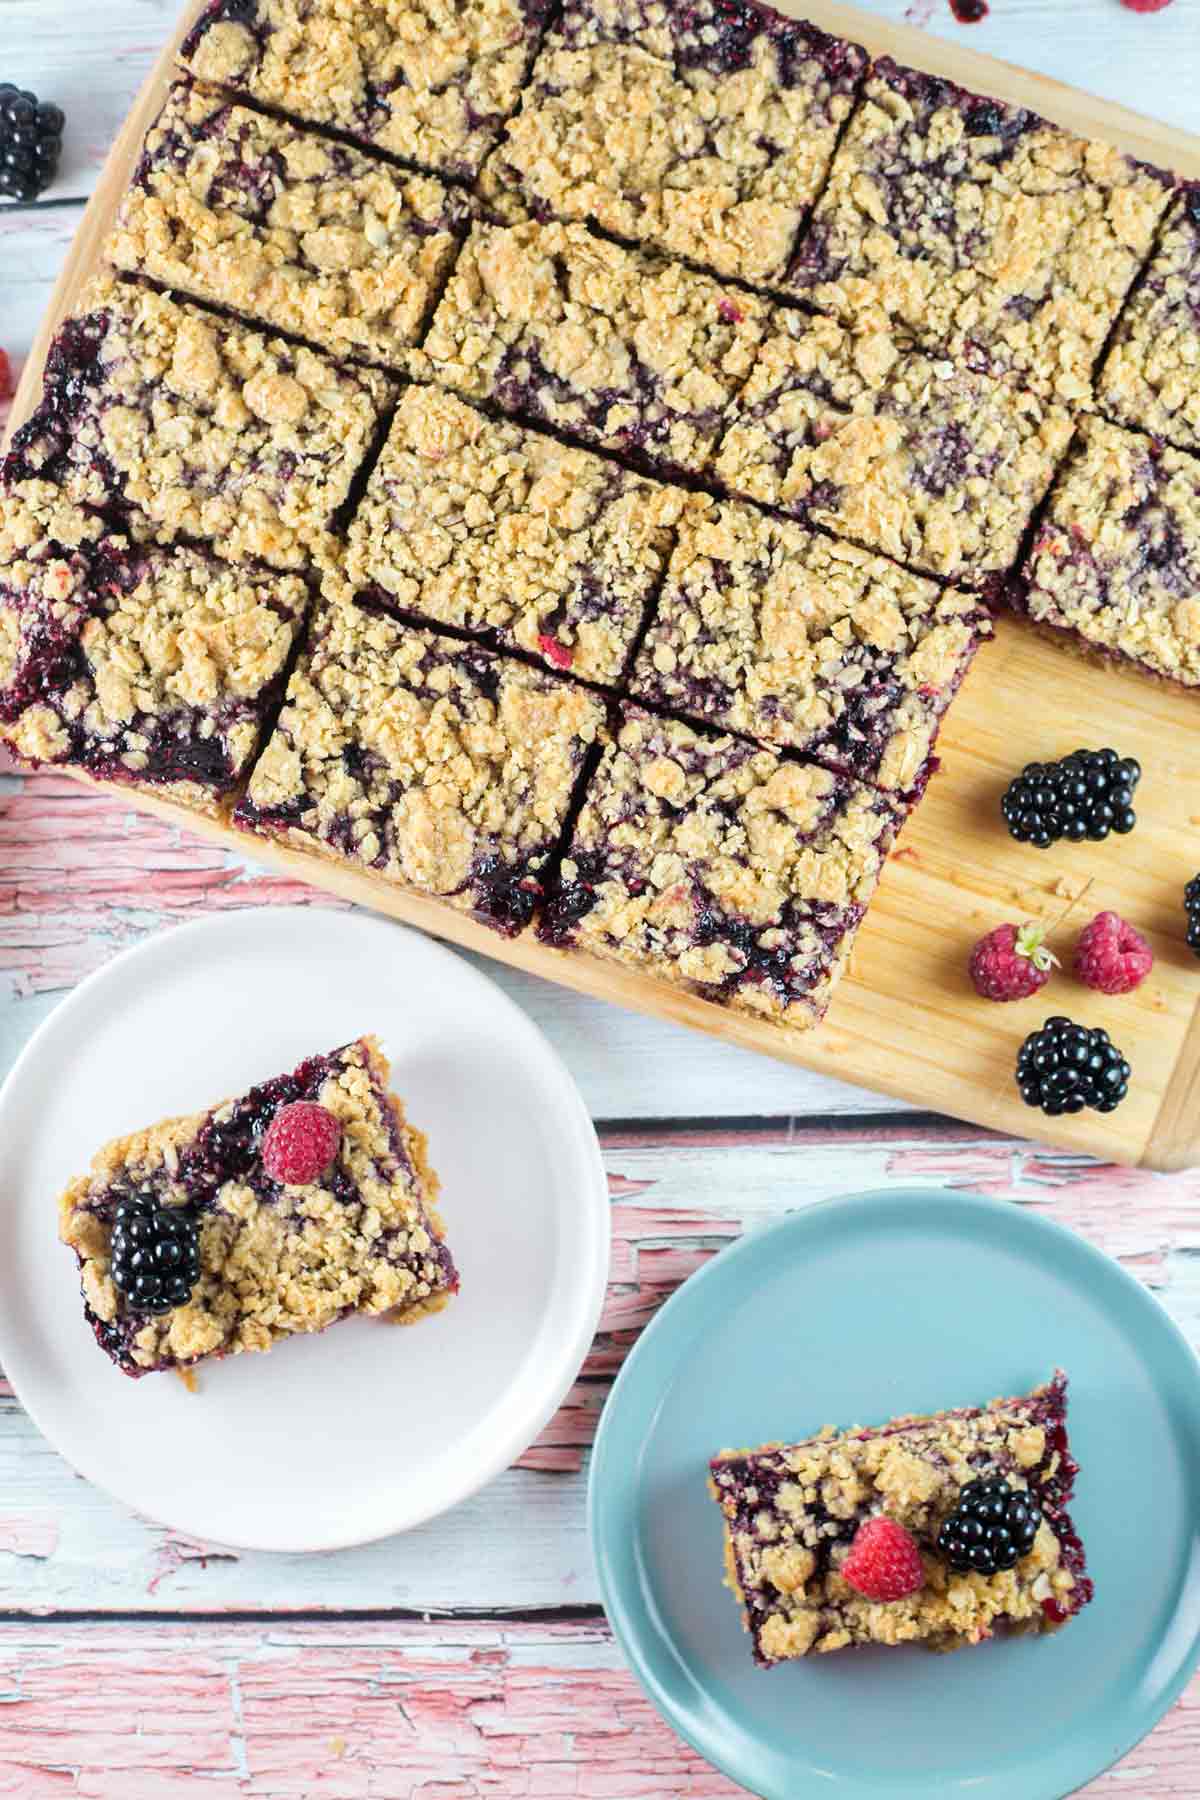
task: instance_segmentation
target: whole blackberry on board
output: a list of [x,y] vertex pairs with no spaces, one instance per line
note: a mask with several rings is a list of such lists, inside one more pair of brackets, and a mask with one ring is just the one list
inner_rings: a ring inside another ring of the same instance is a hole
[[1135,758],[1121,758],[1115,750],[1108,748],[1099,751],[1079,750],[1057,762],[1028,764],[1007,789],[1002,802],[1002,812],[1012,838],[1045,849],[1062,839],[1102,841],[1113,831],[1123,834],[1132,831],[1137,822],[1131,799],[1143,772]]
[[24,202],[33,201],[49,186],[58,170],[65,117],[57,105],[40,103],[32,92],[18,89],[13,83],[0,83],[0,196]]
[[989,1575],[1013,1567],[1019,1558],[1032,1549],[1043,1514],[1028,1492],[1013,1489],[1006,1479],[995,1477],[972,1480],[960,1492],[957,1505],[940,1529],[936,1545],[955,1570]]
[[1089,1109],[1112,1112],[1126,1096],[1132,1070],[1103,1029],[1090,1029],[1059,1015],[1046,1020],[1044,1026],[1025,1040],[1017,1057],[1016,1080],[1024,1102],[1053,1117]]
[[158,1315],[187,1303],[200,1276],[199,1240],[195,1219],[182,1208],[161,1207],[152,1196],[144,1194],[122,1200],[116,1209],[111,1236],[111,1277],[131,1309]]
[[1185,905],[1188,923],[1187,942],[1190,949],[1200,958],[1200,873],[1185,886]]

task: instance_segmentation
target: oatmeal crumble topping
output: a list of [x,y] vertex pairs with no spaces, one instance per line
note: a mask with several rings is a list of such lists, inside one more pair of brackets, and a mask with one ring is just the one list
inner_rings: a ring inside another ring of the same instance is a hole
[[230,567],[195,549],[142,547],[96,518],[49,495],[42,509],[17,495],[0,496],[0,734],[24,761],[74,764],[100,778],[152,786],[187,804],[214,812],[250,766],[268,708],[278,696],[286,661],[306,610],[309,591],[300,579]]
[[256,766],[237,823],[364,867],[404,887],[439,897],[509,935],[528,924],[541,891],[541,876],[559,838],[587,750],[603,719],[603,703],[589,690],[476,647],[408,627],[339,601],[321,607],[273,736]]
[[699,472],[706,465],[725,408],[747,375],[768,314],[764,302],[683,268],[598,239],[583,226],[528,222],[512,227],[476,225],[446,289],[423,348],[432,376],[471,397],[491,400],[502,409],[610,449],[660,473]]
[[1170,217],[1152,263],[1125,310],[1115,342],[1104,363],[1098,386],[1098,405],[1114,422],[1147,431],[1185,450],[1200,453],[1200,186],[1182,195]]
[[611,958],[727,1005],[802,1030],[822,1018],[898,826],[898,809],[880,793],[824,769],[788,760],[737,738],[710,736],[628,705],[591,781],[547,910],[544,936]]
[[431,176],[405,173],[334,142],[240,106],[186,82],[178,82],[146,139],[143,156],[105,249],[118,268],[145,273],[171,288],[312,341],[334,353],[403,366],[407,350],[417,343],[470,219],[467,199]]
[[100,275],[85,290],[76,314],[58,331],[47,362],[41,404],[17,434],[3,468],[5,482],[36,500],[47,482],[80,506],[132,512],[163,542],[184,538],[218,545],[222,555],[237,560],[256,558],[282,569],[301,569],[326,541],[328,530],[370,445],[392,389],[382,376],[361,369],[352,373],[310,350],[292,346],[143,287]]
[[[366,1037],[202,1113],[166,1121],[108,1144],[96,1154],[89,1173],[72,1181],[59,1201],[60,1237],[78,1256],[86,1317],[100,1345],[124,1373],[135,1376],[243,1351],[265,1351],[285,1335],[317,1331],[352,1313],[414,1319],[445,1304],[459,1284],[435,1207],[439,1182],[427,1160],[425,1136],[406,1121],[400,1102],[388,1092],[389,1068],[375,1039]],[[158,1316],[130,1311],[110,1274],[111,1225],[119,1201],[142,1193],[163,1207],[188,1207],[199,1225],[201,1277],[188,1304]],[[301,1099],[315,1101],[334,1115],[342,1128],[332,1168],[308,1186],[282,1185],[267,1176],[258,1153],[263,1131],[279,1106]]]
[[749,281],[783,279],[800,225],[823,184],[840,128],[849,114],[867,58],[859,48],[773,11],[736,0],[699,0],[696,5],[657,5],[654,0],[569,0],[537,59],[522,105],[485,172],[484,194],[502,207],[508,195],[520,196],[543,218],[592,220],[614,233]]
[[181,58],[195,75],[310,122],[343,130],[373,148],[466,180],[474,177],[506,118],[515,108],[549,10],[549,0],[211,0],[182,47]]
[[877,549],[935,575],[972,581],[1009,568],[1018,555],[1021,537],[1072,437],[1069,413],[1016,386],[911,348],[887,326],[849,330],[828,319],[777,309],[748,381],[729,407],[714,470],[729,489]]
[[1034,621],[1073,633],[1078,647],[1130,660],[1151,673],[1200,687],[1200,459],[1095,419],[1084,421],[1072,455],[1057,481],[1046,517],[1023,569],[1022,607]]
[[632,687],[635,697],[764,742],[801,751],[831,767],[903,795],[919,795],[931,771],[931,756],[938,726],[990,624],[977,600],[905,572],[885,558],[731,503],[694,496],[683,517],[662,596],[638,659]]
[[1171,177],[1127,158],[1108,144],[1077,138],[1033,114],[884,60],[875,63],[795,263],[791,282],[821,308],[851,323],[879,313],[895,319],[926,345],[945,348],[974,366],[1010,371],[1049,397],[1068,403],[1090,399],[1092,367],[1143,260],[1170,198]]
[[671,530],[687,497],[679,490],[635,476],[606,460],[506,422],[494,422],[442,389],[414,385],[404,393],[387,443],[349,531],[347,545],[326,579],[327,592],[366,596],[430,622],[459,628],[588,680],[610,685],[620,678],[670,550]]
[[[1083,1550],[1068,1513],[1077,1467],[1070,1455],[1066,1429],[1066,1378],[1060,1374],[1028,1395],[928,1416],[906,1415],[874,1429],[825,1430],[801,1443],[722,1452],[712,1460],[710,1487],[725,1517],[727,1582],[741,1601],[757,1659],[762,1665],[853,1645],[919,1642],[940,1650],[980,1643],[1002,1628],[1043,1634],[1058,1628],[1092,1599]],[[936,1547],[937,1530],[954,1509],[962,1487],[981,1474],[997,1474],[1036,1500],[1044,1515],[1032,1550],[1011,1569],[990,1575],[954,1572]],[[882,1514],[898,1522],[916,1541],[922,1554],[926,1583],[911,1596],[886,1603],[869,1599],[848,1584],[839,1572],[860,1524]]]

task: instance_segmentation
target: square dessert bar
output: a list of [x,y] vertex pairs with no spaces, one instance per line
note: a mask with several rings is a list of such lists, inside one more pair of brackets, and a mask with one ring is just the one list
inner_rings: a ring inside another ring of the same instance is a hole
[[181,59],[195,75],[312,124],[338,129],[372,148],[465,180],[472,179],[495,142],[505,117],[515,109],[549,9],[550,0],[211,0],[182,46]]
[[860,542],[936,576],[975,580],[1010,568],[1019,553],[1021,538],[1072,436],[1068,412],[1015,385],[908,347],[885,326],[846,330],[835,321],[779,309],[747,383],[730,407],[714,468],[726,488]]
[[15,496],[0,496],[0,736],[29,763],[71,764],[98,778],[153,787],[193,807],[215,812],[249,767],[268,711],[282,691],[285,666],[308,605],[308,589],[300,578],[223,564],[196,548],[141,546],[97,517],[60,501],[45,517]]
[[669,554],[672,528],[687,497],[681,490],[632,475],[610,461],[504,421],[493,421],[442,389],[414,385],[404,392],[389,438],[326,585],[328,591],[362,596],[425,621],[458,628],[506,648],[518,648],[561,670],[606,685],[620,680]]
[[874,65],[798,254],[791,282],[817,305],[849,322],[878,307],[927,345],[947,347],[978,366],[1011,371],[1046,395],[1073,402],[1089,398],[1092,368],[1127,292],[1152,245],[1157,223],[1169,202],[1172,179],[1102,143],[1077,138],[1031,113],[882,59]]
[[141,159],[105,248],[109,259],[121,269],[143,273],[183,294],[230,308],[242,316],[302,337],[333,353],[400,365],[421,334],[469,223],[470,207],[464,196],[430,176],[401,171],[338,143],[230,102],[218,94],[179,81],[147,137]]
[[935,765],[932,753],[940,722],[991,625],[978,600],[909,573],[881,557],[748,508],[695,496],[682,520],[662,596],[637,660],[630,691],[652,705],[811,756],[829,767],[912,799],[919,797]]
[[100,1346],[123,1373],[135,1377],[244,1351],[267,1351],[284,1336],[321,1330],[352,1313],[410,1322],[443,1307],[459,1282],[435,1206],[439,1182],[427,1159],[426,1136],[407,1122],[400,1102],[389,1090],[389,1067],[375,1039],[368,1037],[302,1062],[298,1068],[195,1115],[171,1119],[111,1142],[98,1152],[88,1174],[71,1181],[59,1202],[60,1236],[78,1257],[85,1316]]
[[31,419],[16,433],[2,472],[7,486],[29,482],[33,496],[52,485],[77,504],[136,515],[162,541],[184,538],[218,544],[224,557],[260,559],[280,569],[301,569],[321,546],[373,441],[392,389],[383,377],[366,370],[349,371],[310,350],[293,346],[136,284],[101,276],[87,286],[77,312],[55,336],[45,367],[42,399]]
[[900,822],[899,808],[886,795],[828,770],[788,760],[733,736],[711,736],[630,705],[592,778],[547,908],[543,932],[549,941],[591,952],[692,990],[707,999],[802,1030],[822,1019]]
[[1148,672],[1191,686],[1200,686],[1200,459],[1096,419],[1084,420],[1072,455],[1059,477],[1044,521],[1024,566],[1018,605],[1036,622],[1070,634],[1076,648],[1097,656],[1128,660]]
[[1129,301],[1098,381],[1098,403],[1100,410],[1119,424],[1143,429],[1187,451],[1200,452],[1200,186],[1183,194],[1169,217],[1151,265]]
[[725,409],[746,377],[769,312],[764,302],[686,269],[594,237],[584,225],[528,222],[513,227],[477,224],[449,281],[422,350],[434,377],[473,398],[488,399],[501,409],[619,452],[659,474],[697,473],[705,467]]
[[848,116],[867,61],[862,49],[748,0],[569,0],[538,57],[522,106],[485,171],[485,194],[515,190],[540,217],[593,221],[618,235],[751,282],[784,279],[803,219],[825,180],[839,130]]
[[[727,1583],[739,1599],[759,1665],[866,1644],[922,1643],[933,1649],[952,1649],[977,1644],[1003,1629],[1043,1634],[1059,1629],[1093,1598],[1084,1550],[1068,1512],[1078,1466],[1070,1454],[1066,1421],[1066,1378],[1060,1373],[1027,1395],[931,1415],[900,1417],[874,1429],[825,1430],[796,1444],[723,1452],[712,1460],[710,1487],[725,1517]],[[982,1480],[1004,1481],[1011,1499],[1041,1512],[1029,1552],[990,1572],[956,1569],[938,1544],[939,1536],[971,1483]],[[893,1521],[916,1541],[924,1583],[905,1598],[880,1602],[855,1589],[840,1573],[859,1527],[882,1517]]]
[[509,936],[517,933],[533,916],[548,861],[559,840],[588,749],[603,722],[603,704],[590,690],[469,644],[403,626],[387,618],[339,601],[321,608],[278,722],[234,818],[246,828],[378,873],[390,882],[446,901]]

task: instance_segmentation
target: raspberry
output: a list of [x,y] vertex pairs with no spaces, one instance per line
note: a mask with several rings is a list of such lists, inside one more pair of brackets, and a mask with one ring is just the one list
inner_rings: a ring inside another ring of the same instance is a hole
[[924,1571],[918,1546],[908,1532],[893,1519],[881,1516],[866,1522],[858,1529],[840,1573],[850,1586],[867,1598],[878,1601],[899,1600],[919,1590],[924,1584]]
[[983,997],[1000,1003],[1030,997],[1044,987],[1057,960],[1043,943],[1044,927],[1031,922],[1018,927],[1009,923],[998,927],[977,942],[970,958],[969,972],[976,991]]
[[266,1173],[275,1181],[288,1185],[306,1185],[315,1181],[331,1164],[337,1152],[341,1136],[341,1123],[331,1112],[315,1102],[297,1101],[280,1108],[263,1135],[261,1158]]
[[1137,988],[1149,973],[1154,963],[1153,953],[1143,938],[1115,912],[1105,911],[1096,916],[1080,935],[1075,953],[1074,965],[1077,976],[1088,986],[1110,996],[1125,994]]
[[0,348],[0,402],[6,401],[12,397],[14,390],[14,383],[10,358],[5,350]]
[[1130,10],[1140,13],[1152,13],[1162,10],[1171,3],[1171,0],[1122,0],[1122,4]]

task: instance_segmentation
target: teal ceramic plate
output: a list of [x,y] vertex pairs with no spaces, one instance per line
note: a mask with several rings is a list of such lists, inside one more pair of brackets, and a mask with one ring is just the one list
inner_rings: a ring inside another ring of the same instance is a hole
[[[1148,1732],[1178,1695],[1200,1656],[1200,1364],[1164,1311],[1121,1267],[1063,1228],[1008,1203],[952,1192],[894,1190],[814,1205],[736,1243],[685,1284],[645,1333],[618,1378],[597,1437],[589,1495],[592,1538],[609,1620],[635,1672],[664,1716],[705,1758],[763,1800],[879,1798],[918,1800],[961,1792],[987,1800],[1059,1800],[1099,1773]],[[1097,1599],[1070,1627],[1048,1639],[999,1641],[944,1657],[913,1648],[850,1651],[761,1671],[754,1666],[735,1600],[723,1586],[721,1517],[706,1488],[706,1460],[716,1449],[808,1434],[825,1423],[867,1423],[1026,1390],[1059,1365],[1069,1372],[1071,1440],[1082,1469],[1072,1510],[1087,1548]]]

